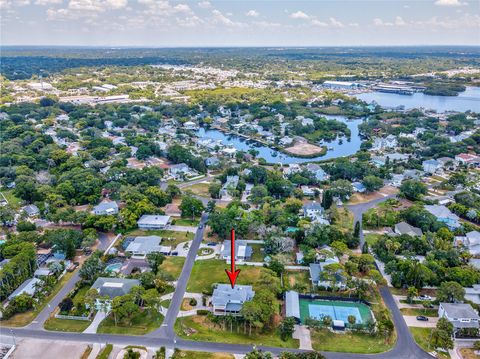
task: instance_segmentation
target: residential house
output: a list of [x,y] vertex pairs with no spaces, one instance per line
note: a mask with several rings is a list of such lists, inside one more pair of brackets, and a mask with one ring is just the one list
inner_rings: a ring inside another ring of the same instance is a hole
[[340,289],[346,289],[346,278],[343,274],[343,271],[340,269],[334,273],[334,278],[329,278],[326,276],[325,267],[331,264],[335,264],[339,262],[337,258],[327,258],[324,262],[316,263],[311,263],[309,266],[310,279],[313,286],[318,287],[329,288],[334,287]]
[[439,303],[438,314],[440,318],[444,317],[453,325],[454,329],[454,336],[460,329],[475,328],[479,329],[479,322],[480,318],[478,314],[472,307],[470,304],[462,303]]
[[455,237],[455,243],[457,246],[460,245],[466,248],[472,256],[480,255],[480,232],[478,231],[471,231],[467,233],[466,232],[465,236],[459,236]]
[[364,193],[366,190],[366,188],[364,184],[360,182],[354,182],[352,183],[353,191],[359,193]]
[[250,285],[235,285],[232,289],[232,286],[228,284],[217,284],[213,292],[211,303],[212,303],[214,315],[228,315],[237,316],[239,315],[244,303],[253,299],[255,293]]
[[392,149],[397,147],[398,146],[398,142],[395,136],[393,135],[388,135],[388,136],[384,138],[378,137],[374,139],[372,146],[372,150],[377,151],[381,151],[387,149]]
[[314,201],[306,204],[303,207],[303,213],[304,217],[309,218],[311,218],[310,219],[312,223],[325,224],[329,224],[329,222],[324,216],[324,210],[321,206],[320,203]]
[[411,236],[422,236],[423,234],[421,229],[413,226],[405,222],[401,222],[396,224],[394,228],[394,232],[399,235],[401,235],[405,234]]
[[137,222],[137,224],[139,229],[150,230],[155,230],[162,229],[166,228],[169,224],[171,218],[170,216],[160,215],[142,215],[142,216]]
[[129,244],[125,250],[126,252],[131,254],[133,258],[137,258],[141,259],[145,258],[148,254],[156,252],[165,254],[169,254],[171,251],[171,247],[161,245],[162,238],[155,235],[149,236],[138,236],[131,242]]
[[218,157],[214,156],[213,156],[205,159],[205,164],[208,168],[217,167],[220,165],[220,161]]
[[480,163],[480,156],[475,155],[466,153],[462,153],[457,155],[456,154],[455,159],[456,161],[462,164],[469,165],[478,166]]
[[237,187],[239,180],[239,176],[235,175],[233,176],[227,176],[226,181],[220,191],[220,197],[223,199],[227,199],[225,200],[231,199],[231,195],[233,192]]
[[[242,263],[246,261],[250,260],[253,251],[252,247],[248,245],[248,243],[244,240],[235,240],[235,263]],[[220,251],[220,258],[226,260],[227,263],[231,263],[231,240],[225,240],[222,245]]]
[[458,229],[461,225],[459,221],[460,218],[449,210],[446,206],[442,205],[426,205],[425,208],[427,211],[436,217],[438,221],[444,223],[451,229]]
[[10,301],[21,294],[25,294],[30,296],[34,296],[42,282],[39,278],[32,278],[25,280],[17,289],[8,296],[8,300]]
[[38,207],[36,205],[32,204],[30,205],[26,205],[28,206],[23,207],[23,211],[27,214],[28,217],[33,217],[38,216],[40,212]]
[[170,166],[169,170],[169,174],[175,179],[177,180],[181,180],[186,176],[190,176],[192,173],[192,171],[188,165],[184,163],[179,163],[181,164],[177,164]]
[[[98,291],[99,296],[96,300],[95,306],[96,310],[101,311],[110,312],[111,308],[111,301],[116,297],[125,295],[129,293],[133,287],[140,285],[140,281],[135,279],[111,278],[103,277],[99,277],[94,283],[91,288]],[[108,297],[108,299],[103,299],[100,297]]]
[[429,159],[431,160],[426,160],[422,162],[422,166],[424,171],[427,173],[434,174],[441,170],[442,168],[442,166],[440,162],[434,159]]
[[302,193],[306,196],[313,196],[315,195],[315,191],[314,188],[304,185],[301,186]]
[[392,177],[389,182],[391,186],[398,187],[400,187],[404,179],[404,175],[402,174],[392,174]]
[[314,175],[317,181],[323,181],[328,180],[329,176],[318,164],[312,164],[312,163],[306,165],[306,170]]
[[294,139],[288,136],[284,136],[279,140],[279,144],[282,146],[286,146],[284,147],[291,145],[293,143]]
[[114,201],[109,201],[105,200],[103,201],[93,208],[93,213],[96,215],[113,215],[118,214],[119,210],[118,204]]
[[197,130],[198,128],[198,127],[195,122],[191,121],[188,121],[184,123],[183,126],[186,130]]

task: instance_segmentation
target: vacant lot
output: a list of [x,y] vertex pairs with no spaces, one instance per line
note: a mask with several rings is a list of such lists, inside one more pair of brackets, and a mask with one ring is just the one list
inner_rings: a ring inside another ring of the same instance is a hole
[[140,335],[146,334],[156,329],[161,325],[163,320],[163,316],[159,313],[155,313],[150,316],[146,310],[134,315],[131,321],[131,326],[123,323],[118,323],[115,327],[115,323],[112,313],[105,319],[101,322],[97,330],[97,333],[110,334]]
[[380,353],[391,349],[394,343],[385,343],[385,338],[381,336],[371,336],[367,334],[353,333],[335,334],[325,329],[320,330],[312,330],[311,335],[313,349],[321,351],[347,352],[364,354],[371,353]]
[[[282,341],[278,333],[275,332],[255,333],[248,335],[248,327],[245,334],[243,324],[237,329],[235,326],[231,332],[230,329],[222,329],[219,325],[215,325],[209,320],[207,316],[193,316],[191,317],[185,317],[177,319],[175,326],[175,330],[178,335],[182,337],[191,340],[218,342],[234,344],[250,344],[274,346],[288,348],[298,348],[298,340],[294,339],[290,339],[286,341]],[[193,328],[194,334],[190,333]]]
[[181,232],[166,230],[152,230],[148,231],[140,230],[134,230],[128,233],[124,236],[127,237],[145,236],[156,235],[162,237],[162,245],[174,247],[180,243],[193,240],[195,234],[188,232]]
[[[228,283],[228,278],[225,272],[226,268],[230,269],[230,264],[226,264],[225,261],[212,259],[214,260],[204,260],[196,261],[191,274],[187,289],[188,292],[193,292],[200,293],[203,291],[209,291],[212,289],[212,285],[216,283]],[[262,271],[266,269],[262,267],[246,266],[237,266],[237,269],[242,269],[237,280],[237,284],[254,284],[260,277]]]
[[208,190],[209,186],[210,186],[211,182],[202,182],[189,186],[187,186],[183,189],[188,192],[192,192],[192,193],[203,197],[210,198],[210,194]]
[[179,277],[183,267],[185,261],[185,257],[182,257],[168,256],[164,261],[160,267],[160,271],[165,271],[173,276],[175,280]]
[[22,339],[17,343],[17,347],[10,358],[17,359],[23,359],[27,358],[44,359],[60,358],[65,359],[77,359],[81,357],[87,347],[86,344],[70,342],[60,341],[29,339]]
[[91,323],[91,321],[76,320],[62,319],[58,319],[54,317],[50,317],[44,324],[44,328],[51,331],[74,332],[83,332]]

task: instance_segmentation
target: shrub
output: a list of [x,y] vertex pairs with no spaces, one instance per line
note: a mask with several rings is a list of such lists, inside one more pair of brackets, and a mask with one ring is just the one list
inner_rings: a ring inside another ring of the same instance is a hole
[[210,311],[203,309],[199,309],[201,310],[197,310],[197,315],[205,316],[209,314],[210,312]]
[[191,298],[189,302],[190,305],[192,306],[196,306],[197,304],[197,300],[195,298]]

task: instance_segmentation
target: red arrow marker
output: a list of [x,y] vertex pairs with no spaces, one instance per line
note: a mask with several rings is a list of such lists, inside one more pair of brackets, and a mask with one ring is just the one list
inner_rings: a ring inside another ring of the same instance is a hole
[[228,271],[228,269],[224,269],[230,281],[232,289],[234,288],[237,277],[241,270],[240,269],[236,270],[235,269],[235,232],[233,228],[231,231],[231,271]]

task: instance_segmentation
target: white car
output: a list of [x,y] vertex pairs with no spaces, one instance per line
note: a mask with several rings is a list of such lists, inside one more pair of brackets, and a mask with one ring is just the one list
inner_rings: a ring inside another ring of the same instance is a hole
[[427,295],[420,295],[418,298],[419,300],[424,301],[432,301],[432,297]]

